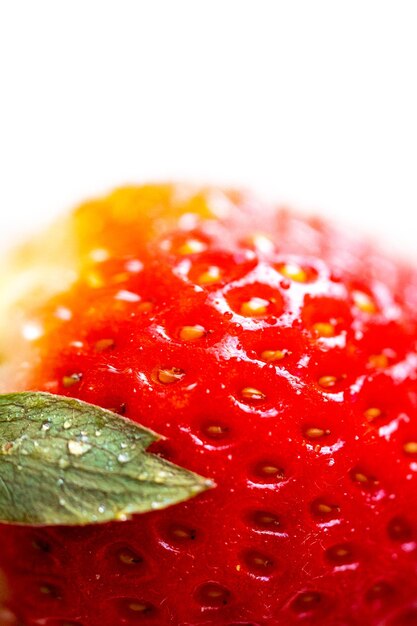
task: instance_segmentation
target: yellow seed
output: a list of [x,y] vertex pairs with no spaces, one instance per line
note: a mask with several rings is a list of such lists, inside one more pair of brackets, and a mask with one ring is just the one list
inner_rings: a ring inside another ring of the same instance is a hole
[[331,547],[327,551],[327,557],[332,561],[338,563],[344,562],[351,559],[352,553],[350,548],[343,545],[340,545]]
[[141,559],[137,557],[134,553],[128,550],[124,550],[126,551],[121,551],[119,554],[119,559],[123,564],[128,565],[134,565],[140,562]]
[[220,589],[211,588],[206,590],[206,595],[211,598],[218,598],[223,596],[224,595],[224,591],[221,589]]
[[305,430],[305,436],[309,438],[310,439],[315,439],[323,437],[325,435],[329,435],[331,431],[327,430],[324,430],[320,428],[314,427],[310,427]]
[[205,429],[206,434],[215,437],[227,433],[227,429],[220,425],[218,425],[213,424],[208,426]]
[[171,384],[180,381],[184,377],[185,373],[183,370],[173,367],[175,368],[161,369],[158,370],[157,377],[158,381],[164,384]]
[[255,555],[253,555],[252,559],[252,563],[257,566],[260,567],[267,567],[272,564],[271,563],[267,558],[261,556]]
[[119,560],[123,563],[127,565],[131,565],[133,562],[132,557],[127,553],[121,553],[119,556]]
[[337,382],[337,377],[330,375],[327,375],[320,377],[318,381],[319,385],[324,388],[331,388],[335,386]]
[[375,583],[369,590],[373,597],[375,594],[377,597],[380,596],[384,595],[388,589],[386,585],[387,584],[382,582],[380,583]]
[[171,529],[171,534],[177,538],[182,539],[190,539],[193,537],[193,533],[191,530],[179,527],[176,527]]
[[299,603],[300,601],[303,605],[308,606],[314,603],[317,603],[318,599],[318,597],[316,593],[310,592],[312,593],[304,592],[300,598],[299,596]]
[[198,284],[202,285],[206,285],[211,284],[218,282],[221,278],[221,271],[219,267],[215,266],[210,266],[207,270],[199,275],[197,280]]
[[369,365],[372,367],[379,369],[383,369],[387,367],[388,367],[389,363],[388,357],[386,355],[382,354],[377,354],[379,355],[371,355],[368,360]]
[[153,303],[148,301],[143,301],[137,304],[136,311],[141,312],[147,312],[153,309]]
[[145,612],[147,609],[148,608],[146,604],[138,602],[132,602],[130,603],[129,604],[129,609],[136,612]]
[[409,441],[404,444],[403,449],[406,454],[415,455],[417,454],[417,441]]
[[371,314],[376,313],[377,309],[376,305],[373,299],[369,295],[364,292],[359,290],[355,290],[352,294],[353,300],[355,305],[360,311]]
[[97,341],[95,345],[95,350],[99,352],[101,352],[114,347],[115,343],[113,339],[102,339],[98,341]]
[[86,281],[89,287],[96,289],[100,288],[104,286],[104,282],[102,278],[98,272],[94,271],[90,271],[86,276]]
[[354,480],[357,482],[364,484],[370,482],[370,478],[368,476],[361,472],[356,472],[354,475]]
[[322,514],[328,514],[332,512],[333,508],[329,505],[322,502],[316,505],[316,511]]
[[126,282],[130,278],[130,274],[126,272],[122,272],[124,273],[119,273],[112,277],[112,283],[116,283],[115,284]]
[[368,421],[372,421],[378,418],[382,415],[382,411],[379,408],[375,407],[371,407],[366,410],[365,410],[364,414],[366,418]]
[[183,244],[178,248],[178,253],[182,255],[196,254],[202,252],[207,249],[207,245],[203,242],[197,239],[189,239]]
[[261,391],[255,388],[250,387],[246,387],[241,390],[241,395],[244,399],[253,400],[262,400],[266,398],[265,394]]
[[287,278],[296,282],[303,283],[307,281],[307,273],[302,267],[297,264],[293,263],[287,263],[289,264],[284,264],[279,267],[280,273]]
[[63,376],[62,381],[63,387],[68,388],[72,386],[80,381],[82,376],[79,374],[74,373],[68,376]]
[[329,338],[334,337],[335,333],[335,328],[333,324],[325,322],[318,322],[313,325],[313,329],[317,332],[318,335],[322,337]]
[[275,475],[279,473],[280,471],[281,470],[277,467],[272,465],[265,465],[260,468],[261,469],[261,473],[267,475]]
[[194,341],[199,339],[204,336],[206,332],[204,327],[200,325],[196,325],[192,326],[184,326],[180,329],[179,334],[180,339],[184,341]]
[[260,514],[257,518],[257,522],[264,525],[271,525],[276,524],[274,525],[279,525],[279,523],[278,519],[274,516],[270,514],[264,513],[266,514]]
[[271,362],[282,360],[289,353],[285,350],[286,351],[280,350],[266,350],[261,353],[261,358],[266,361]]
[[267,313],[270,302],[265,299],[257,297],[252,297],[251,299],[241,304],[240,314],[247,316],[261,316]]

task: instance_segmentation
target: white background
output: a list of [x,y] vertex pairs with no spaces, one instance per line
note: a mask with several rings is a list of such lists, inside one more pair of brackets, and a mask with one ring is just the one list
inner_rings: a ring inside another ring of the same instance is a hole
[[81,200],[127,182],[174,179],[242,185],[303,210],[324,213],[348,226],[352,224],[395,248],[413,255],[416,240],[417,180],[417,7],[416,1],[333,0],[253,0],[138,0],[0,1],[0,240],[3,245]]

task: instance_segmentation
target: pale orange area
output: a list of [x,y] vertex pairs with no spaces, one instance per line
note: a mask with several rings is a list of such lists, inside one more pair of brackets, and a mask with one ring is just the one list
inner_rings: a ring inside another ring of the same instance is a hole
[[58,294],[67,292],[77,280],[82,280],[92,289],[102,287],[99,262],[119,256],[133,256],[147,245],[161,243],[165,234],[181,225],[182,216],[190,224],[200,225],[202,221],[227,217],[229,207],[236,202],[238,196],[232,192],[224,192],[209,188],[198,189],[188,186],[165,184],[122,188],[116,190],[106,197],[84,203],[68,216],[59,220],[43,233],[14,251],[1,263],[0,280],[0,392],[17,391],[27,388],[30,372],[38,363],[37,339],[55,323],[50,315],[41,313],[51,299]]
[[60,220],[30,242],[19,247],[1,262],[0,283],[0,392],[14,390],[18,391],[25,388],[28,370],[38,357],[34,345],[36,335],[42,331],[37,313],[47,300],[55,294],[69,288],[77,278],[80,270],[71,218],[65,218]]
[[[85,203],[78,208],[74,214],[75,226],[80,253],[83,258],[87,257],[93,245],[96,247],[106,249],[113,255],[125,255],[141,248],[144,244],[162,236],[177,225],[179,218],[186,214],[196,216],[197,220],[212,219],[219,217],[216,207],[216,191],[208,189],[198,190],[188,186],[174,185],[147,185],[139,187],[126,187],[115,190],[106,198]],[[222,201],[224,205],[226,197],[222,195]]]

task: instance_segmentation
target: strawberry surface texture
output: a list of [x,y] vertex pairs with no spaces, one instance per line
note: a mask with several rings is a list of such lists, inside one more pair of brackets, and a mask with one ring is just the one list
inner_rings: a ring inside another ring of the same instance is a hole
[[28,527],[0,524],[0,565],[3,575],[1,626],[213,626],[409,626],[417,623],[417,273],[411,266],[388,258],[365,242],[317,219],[305,218],[271,206],[243,192],[188,188],[180,185],[150,185],[117,190],[106,198],[86,203],[32,244],[20,249],[9,263],[3,282],[1,391],[35,390],[75,397],[121,414],[163,435],[151,451],[216,482],[216,487],[182,504],[136,516],[130,520],[82,527]]

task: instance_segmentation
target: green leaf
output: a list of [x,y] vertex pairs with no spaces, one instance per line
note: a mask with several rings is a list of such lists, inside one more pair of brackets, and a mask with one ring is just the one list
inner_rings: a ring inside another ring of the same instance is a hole
[[133,514],[159,509],[188,499],[213,486],[211,482],[187,470],[174,465],[146,451],[149,445],[158,439],[158,435],[132,421],[93,405],[74,399],[40,392],[0,395],[0,522],[36,525],[80,525],[126,519]]

